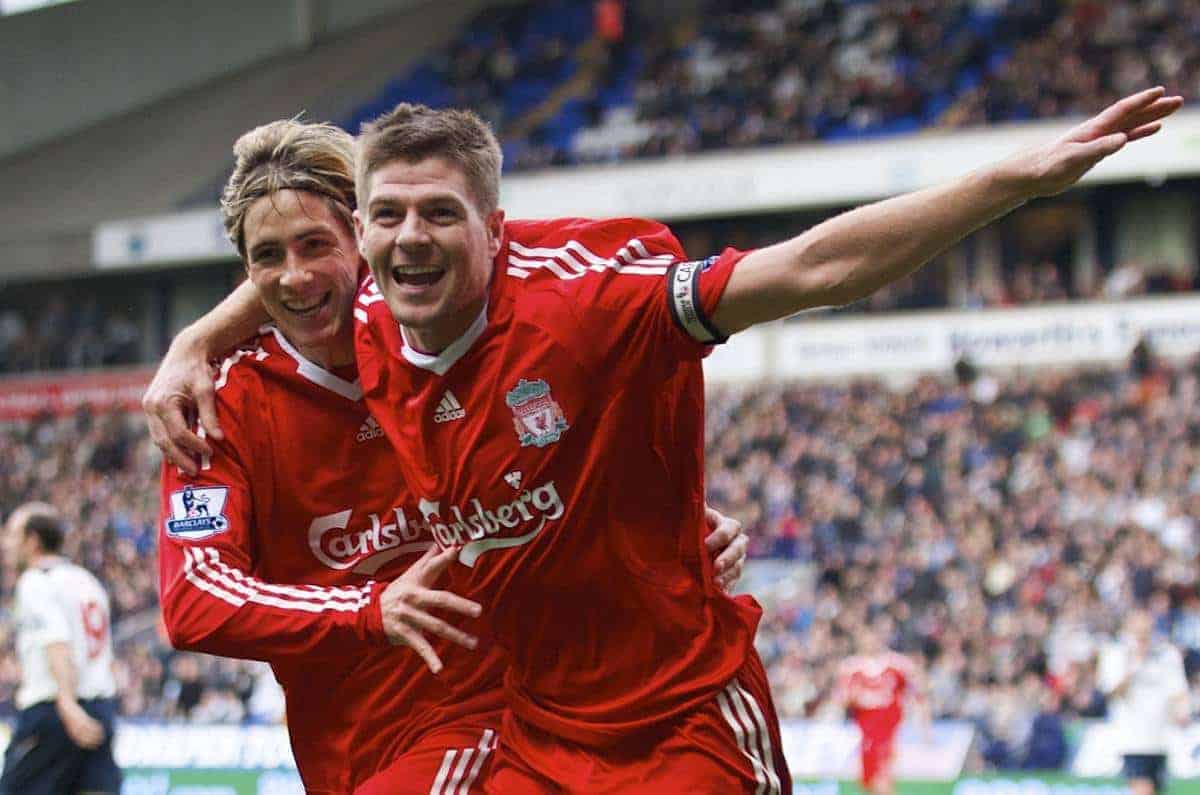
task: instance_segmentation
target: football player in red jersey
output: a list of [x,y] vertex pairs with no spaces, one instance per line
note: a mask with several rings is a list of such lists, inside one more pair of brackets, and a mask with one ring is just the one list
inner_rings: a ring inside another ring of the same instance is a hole
[[928,714],[925,708],[923,671],[912,659],[888,648],[883,629],[878,626],[866,626],[856,638],[860,653],[844,661],[839,670],[835,698],[844,706],[860,729],[860,782],[864,790],[875,795],[891,795],[894,791],[893,769],[896,733],[903,718],[906,699],[914,702],[922,722],[928,727]]
[[[332,126],[281,121],[250,131],[236,143],[237,165],[223,196],[225,225],[272,320],[223,361],[215,382],[216,416],[227,431],[192,474],[164,464],[160,537],[160,576],[164,622],[175,646],[229,656],[267,660],[285,689],[290,736],[298,766],[308,792],[475,792],[487,773],[498,727],[504,658],[490,645],[473,654],[447,655],[451,642],[474,650],[477,640],[431,612],[474,616],[479,605],[428,587],[455,554],[437,550],[394,464],[382,431],[364,406],[355,371],[350,310],[360,271],[351,224],[353,201],[352,138]],[[721,520],[709,543],[728,546],[724,584],[739,572],[746,539],[728,521]]]
[[1128,97],[1051,143],[939,186],[853,210],[780,244],[748,253],[729,250],[703,261],[687,262],[670,232],[654,222],[565,220],[506,225],[498,205],[499,147],[473,114],[402,105],[371,126],[360,141],[356,221],[359,243],[375,277],[360,289],[355,342],[365,397],[396,449],[401,471],[439,545],[463,550],[450,572],[452,588],[483,603],[486,622],[509,656],[504,737],[490,786],[496,792],[776,792],[790,789],[764,675],[751,645],[758,609],[719,593],[692,530],[702,509],[703,354],[730,333],[810,307],[851,302],[908,273],[969,232],[1037,196],[1058,193],[1130,141],[1150,135],[1182,102],[1156,88]]

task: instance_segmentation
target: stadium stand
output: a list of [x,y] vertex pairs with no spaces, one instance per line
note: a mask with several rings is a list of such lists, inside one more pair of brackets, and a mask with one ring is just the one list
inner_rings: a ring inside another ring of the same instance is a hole
[[[1194,67],[1200,54],[1192,35],[1199,13],[1194,4],[1140,3],[977,2],[908,0],[896,3],[769,0],[753,3],[707,0],[696,13],[669,25],[631,24],[633,43],[615,56],[585,106],[584,116],[599,122],[579,127],[569,150],[542,156],[545,162],[595,162],[817,140],[840,140],[915,131],[927,127],[952,127],[1083,114],[1128,92],[1131,86],[1161,83],[1190,97],[1198,94]],[[1143,45],[1156,41],[1152,52]]]

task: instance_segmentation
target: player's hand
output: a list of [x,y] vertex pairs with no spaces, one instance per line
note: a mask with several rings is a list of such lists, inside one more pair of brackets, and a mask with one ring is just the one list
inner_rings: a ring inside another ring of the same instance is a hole
[[1117,152],[1128,143],[1155,134],[1161,127],[1161,121],[1181,108],[1184,100],[1178,96],[1167,96],[1161,86],[1142,91],[1124,98],[1071,130],[1059,139],[1047,145],[1023,152],[1001,163],[1000,168],[1004,177],[1016,179],[1027,199],[1053,195],[1066,190],[1103,159]]
[[89,750],[97,748],[104,742],[106,735],[103,725],[84,710],[78,702],[73,700],[56,700],[56,708],[65,730],[71,741],[78,747]]
[[380,597],[384,630],[392,645],[408,646],[423,658],[433,673],[438,674],[444,665],[424,634],[431,633],[473,650],[477,647],[478,639],[428,612],[433,609],[449,610],[470,617],[478,617],[483,611],[478,603],[449,592],[429,588],[457,556],[460,550],[455,547],[443,551],[434,543],[427,552],[402,575],[387,586]]
[[717,555],[715,562],[716,582],[727,593],[741,577],[747,555],[749,540],[743,529],[741,521],[725,516],[706,504],[705,510],[707,526],[713,531],[704,540],[709,551]]
[[194,409],[198,412],[200,424],[208,436],[218,439],[224,437],[217,420],[212,370],[202,346],[190,343],[182,333],[169,348],[143,398],[142,405],[147,417],[151,439],[169,462],[190,475],[198,474],[197,458],[213,454],[210,445],[193,431],[188,420]]

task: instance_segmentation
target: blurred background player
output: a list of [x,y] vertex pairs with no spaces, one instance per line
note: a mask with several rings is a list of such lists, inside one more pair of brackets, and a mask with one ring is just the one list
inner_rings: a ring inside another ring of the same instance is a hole
[[921,725],[928,726],[929,718],[925,697],[924,677],[921,668],[910,657],[889,649],[885,628],[878,623],[864,627],[858,638],[858,653],[844,661],[839,670],[835,697],[843,706],[860,729],[860,783],[865,791],[879,795],[891,795],[895,790],[893,771],[895,756],[895,737],[904,717],[906,701],[912,703]]
[[1169,727],[1186,725],[1189,715],[1189,696],[1182,656],[1177,648],[1156,634],[1153,617],[1145,609],[1135,609],[1127,618],[1120,637],[1102,650],[1099,661],[1098,686],[1108,699],[1109,719],[1123,763],[1123,771],[1133,795],[1155,795],[1165,784]]
[[113,658],[108,594],[91,573],[60,556],[66,526],[54,507],[44,503],[25,503],[11,514],[3,531],[6,561],[20,572],[16,588],[17,651],[23,677],[16,695],[17,723],[5,755],[0,790],[5,795],[70,795],[74,793],[118,793],[122,779],[112,753],[116,685],[112,670]]

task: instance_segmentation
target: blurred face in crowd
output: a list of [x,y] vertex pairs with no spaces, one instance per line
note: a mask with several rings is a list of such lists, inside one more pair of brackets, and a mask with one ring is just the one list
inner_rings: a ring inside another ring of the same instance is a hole
[[879,627],[867,625],[863,628],[860,635],[858,645],[863,655],[877,655],[885,651],[886,647],[884,635]]
[[259,198],[246,213],[244,226],[247,273],[258,290],[264,306],[286,338],[306,357],[325,368],[353,364],[353,331],[349,318],[357,283],[358,258],[352,232],[324,197],[310,192],[287,189]]
[[503,227],[503,211],[484,215],[463,171],[445,158],[433,157],[415,162],[395,160],[369,173],[365,205],[354,212],[359,246],[394,317],[405,328],[410,344],[426,353],[437,353],[462,335],[478,315],[486,300],[493,259],[499,250]]
[[1152,639],[1154,627],[1153,619],[1150,614],[1142,610],[1137,610],[1128,616],[1125,626],[1125,631],[1129,639],[1139,648],[1144,650],[1149,647]]

